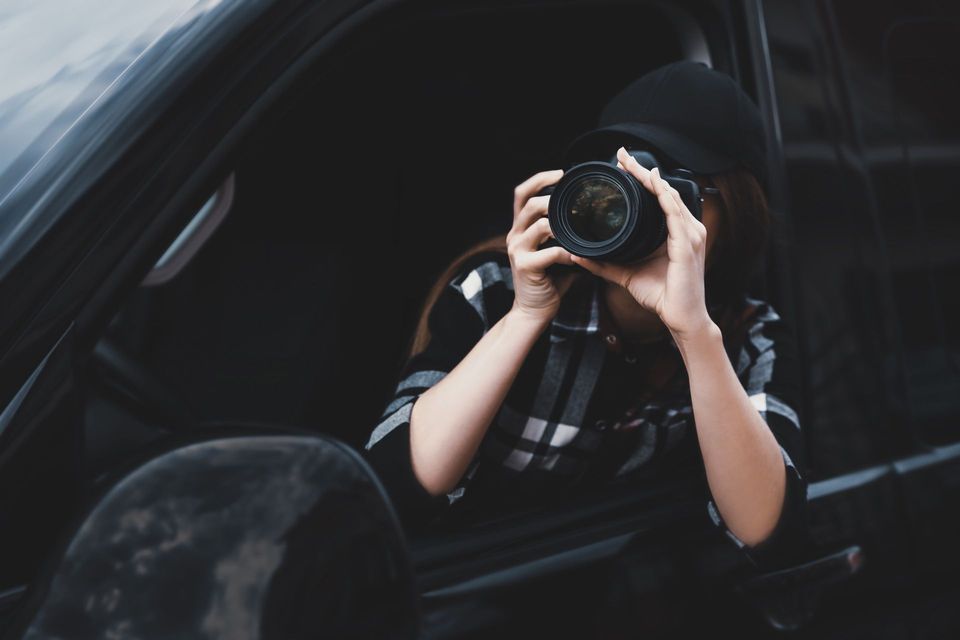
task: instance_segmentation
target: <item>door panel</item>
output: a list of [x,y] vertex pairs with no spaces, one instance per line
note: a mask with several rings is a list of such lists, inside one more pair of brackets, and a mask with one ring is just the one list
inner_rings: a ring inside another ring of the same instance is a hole
[[82,471],[82,418],[78,386],[73,370],[74,342],[72,327],[47,355],[0,414],[0,591],[28,581],[65,524],[74,516],[84,494]]
[[[873,501],[847,500],[828,511],[815,499],[814,533],[821,537],[835,537],[842,528],[874,540],[865,547],[865,575],[876,581],[878,602],[900,599],[889,615],[904,629],[887,628],[895,636],[923,617],[912,611],[937,609],[937,580],[958,571],[958,519],[953,515],[958,499],[960,420],[960,364],[956,332],[956,278],[960,261],[960,225],[949,198],[960,162],[957,76],[960,66],[957,7],[949,3],[885,1],[865,5],[847,0],[763,2],[780,122],[791,228],[796,248],[798,305],[806,359],[810,458],[821,487],[850,485],[849,495],[863,495],[859,487],[875,486]],[[939,624],[960,629],[960,619],[939,608]]]

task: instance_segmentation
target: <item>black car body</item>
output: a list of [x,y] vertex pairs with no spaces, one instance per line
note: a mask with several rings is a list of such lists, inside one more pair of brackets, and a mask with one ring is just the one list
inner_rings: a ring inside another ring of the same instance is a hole
[[[955,577],[960,569],[960,226],[951,195],[953,172],[960,167],[960,10],[946,3],[853,0],[164,2],[148,8],[121,2],[76,3],[69,7],[13,6],[4,17],[8,71],[0,94],[0,606],[12,637],[53,635],[58,583],[83,591],[76,564],[109,540],[138,494],[125,493],[136,482],[153,487],[148,512],[162,496],[155,473],[208,479],[222,448],[248,453],[262,447],[298,458],[290,438],[333,459],[329,471],[297,485],[314,491],[314,506],[340,491],[368,506],[339,525],[314,519],[303,530],[327,541],[343,572],[330,573],[314,548],[255,577],[235,578],[272,584],[253,594],[254,627],[264,638],[328,628],[343,636],[375,635],[388,627],[362,626],[360,618],[382,620],[398,637],[486,637],[531,628],[562,635],[578,628],[611,576],[629,576],[650,630],[726,627],[760,635],[771,629],[799,629],[811,637],[957,637]],[[735,77],[758,102],[769,127],[770,199],[781,223],[764,276],[753,287],[781,308],[798,330],[805,384],[803,408],[812,539],[806,563],[761,576],[712,532],[689,530],[691,511],[704,507],[652,491],[586,497],[561,509],[491,515],[456,527],[401,532],[380,484],[353,449],[359,450],[391,390],[424,293],[444,264],[477,239],[505,230],[510,189],[531,173],[551,167],[564,144],[589,127],[605,98],[637,75],[663,61],[699,59]],[[207,618],[181,614],[176,586],[156,578],[163,570],[197,574],[217,570],[217,554],[205,566],[173,562],[118,582],[117,594],[151,588],[152,621],[177,619],[165,632],[178,637],[231,636]],[[354,590],[340,605],[292,612],[276,605],[280,565],[307,568],[285,585],[333,603],[332,593]],[[209,501],[264,500],[255,481],[243,493],[204,483],[196,494]],[[215,525],[275,537],[263,519],[280,516],[246,512]],[[149,614],[122,598],[98,610],[105,624]],[[369,581],[347,579],[344,567],[369,567]],[[77,638],[99,636],[105,628],[69,626]],[[199,588],[191,602],[227,601]],[[367,545],[347,545],[351,532],[366,532]],[[296,500],[285,516],[300,523]],[[137,539],[118,553],[137,554]]]

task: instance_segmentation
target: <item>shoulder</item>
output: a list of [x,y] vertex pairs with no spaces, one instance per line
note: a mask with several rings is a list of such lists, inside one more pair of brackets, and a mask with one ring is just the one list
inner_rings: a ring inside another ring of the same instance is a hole
[[772,326],[783,320],[770,303],[762,299],[745,296],[741,297],[723,306],[718,304],[710,307],[710,315],[717,319],[722,329],[724,346],[731,360],[736,367],[738,374],[742,374],[746,364],[745,351],[756,350],[759,343],[765,342],[760,336]]
[[781,315],[769,301],[762,299],[747,297],[744,302],[745,306],[743,312],[746,316],[745,325],[748,337],[754,342],[754,346],[758,346],[757,341],[759,337],[772,332],[778,333],[786,327],[786,323]]
[[782,315],[769,301],[755,298],[746,298],[743,310],[745,318],[740,330],[741,338],[735,363],[738,376],[749,378],[751,385],[766,384],[785,375],[792,377],[795,366],[796,346],[792,328]]
[[754,310],[754,315],[761,321],[779,321],[783,319],[772,303],[764,299],[751,297],[744,297],[745,304]]
[[447,296],[458,301],[451,304],[462,305],[465,300],[474,314],[479,317],[484,330],[488,329],[507,312],[513,303],[514,293],[513,281],[509,258],[505,253],[494,250],[487,250],[470,256],[460,267],[447,284],[445,293],[438,302],[442,304],[443,298]]
[[496,284],[500,283],[512,289],[512,276],[509,258],[506,253],[493,250],[486,250],[470,256],[461,266],[448,284],[468,295]]
[[768,338],[782,338],[792,335],[790,325],[783,316],[769,301],[757,298],[747,297],[744,302],[745,306],[744,311],[746,318],[745,324],[748,336],[753,337],[755,342],[758,336],[768,336]]
[[504,282],[505,277],[512,284],[513,280],[510,268],[510,259],[507,254],[499,251],[487,250],[470,256],[460,267],[449,284],[455,287],[462,287],[465,282],[471,281],[482,287],[488,286],[498,282]]

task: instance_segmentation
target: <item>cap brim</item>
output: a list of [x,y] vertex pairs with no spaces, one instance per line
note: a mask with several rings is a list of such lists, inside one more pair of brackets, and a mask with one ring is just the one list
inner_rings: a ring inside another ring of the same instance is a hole
[[738,164],[735,160],[707,149],[693,142],[687,138],[661,126],[647,123],[628,122],[603,127],[589,131],[577,137],[568,145],[563,153],[563,161],[568,164],[598,159],[598,154],[613,153],[617,147],[630,141],[635,142],[648,143],[665,154],[680,166],[696,173],[709,174],[732,168]]

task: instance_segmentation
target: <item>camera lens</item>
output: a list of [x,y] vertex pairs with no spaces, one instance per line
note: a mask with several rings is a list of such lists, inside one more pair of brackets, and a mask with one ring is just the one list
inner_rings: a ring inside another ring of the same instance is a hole
[[548,212],[551,227],[558,243],[572,253],[589,258],[625,263],[643,257],[653,250],[666,238],[665,221],[655,197],[649,194],[637,180],[625,171],[605,162],[591,161],[571,167],[556,184],[550,196]]
[[590,176],[572,186],[568,202],[568,213],[571,230],[585,240],[591,242],[603,242],[611,239],[621,231],[627,221],[628,207],[626,196],[621,187],[613,181],[604,177]]

